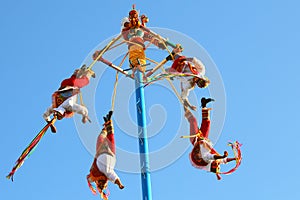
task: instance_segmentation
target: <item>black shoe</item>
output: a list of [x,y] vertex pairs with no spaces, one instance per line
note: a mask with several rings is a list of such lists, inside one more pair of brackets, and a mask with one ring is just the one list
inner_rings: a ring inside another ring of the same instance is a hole
[[214,99],[210,98],[203,98],[205,97],[201,98],[201,107],[204,108],[206,107],[206,104],[212,101],[216,101]]
[[106,117],[103,117],[104,122],[107,122],[108,121]]
[[113,113],[113,111],[109,111],[109,113],[105,116],[103,117],[104,121],[104,122],[108,122],[110,119],[111,121],[111,117]]
[[107,121],[111,120],[111,117],[113,113],[113,111],[109,111],[109,112],[106,116]]

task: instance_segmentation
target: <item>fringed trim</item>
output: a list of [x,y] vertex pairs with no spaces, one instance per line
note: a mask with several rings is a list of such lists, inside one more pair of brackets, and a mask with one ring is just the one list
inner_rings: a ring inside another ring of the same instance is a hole
[[202,108],[202,119],[210,119],[210,112],[211,108]]

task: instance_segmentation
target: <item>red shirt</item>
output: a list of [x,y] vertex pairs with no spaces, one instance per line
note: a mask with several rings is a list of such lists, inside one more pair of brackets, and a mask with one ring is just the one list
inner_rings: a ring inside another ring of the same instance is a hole
[[59,89],[62,89],[68,86],[73,87],[81,88],[89,84],[89,79],[85,76],[83,76],[79,78],[76,77],[76,75],[72,75],[70,78],[66,79],[61,82],[61,85]]

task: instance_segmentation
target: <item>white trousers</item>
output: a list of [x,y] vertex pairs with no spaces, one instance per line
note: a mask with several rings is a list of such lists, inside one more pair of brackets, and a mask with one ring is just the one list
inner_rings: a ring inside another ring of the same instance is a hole
[[97,166],[99,170],[100,171],[105,174],[108,179],[113,182],[114,182],[118,179],[119,179],[118,175],[115,173],[114,168],[116,163],[116,159],[115,156],[112,156],[108,154],[104,153],[102,154],[100,154],[97,159]]
[[78,104],[76,103],[77,101],[77,95],[74,95],[64,101],[59,107],[55,108],[52,107],[52,105],[49,107],[48,108],[44,114],[43,113],[43,118],[48,121],[52,120],[50,118],[50,117],[53,112],[56,111],[63,115],[66,111],[78,113],[79,114],[83,116],[81,117],[87,117],[88,115],[88,111],[86,107]]

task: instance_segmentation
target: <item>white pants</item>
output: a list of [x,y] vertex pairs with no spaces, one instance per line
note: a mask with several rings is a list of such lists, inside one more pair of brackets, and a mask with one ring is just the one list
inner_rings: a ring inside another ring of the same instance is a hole
[[52,107],[52,105],[49,107],[48,108],[44,114],[43,113],[43,118],[48,121],[52,120],[50,118],[50,117],[53,112],[56,111],[63,115],[66,111],[73,112],[77,113],[82,115],[82,117],[87,117],[88,115],[88,111],[86,107],[78,104],[76,103],[77,101],[77,95],[74,95],[64,101],[59,107],[55,108]]
[[116,159],[115,156],[112,156],[108,154],[104,153],[102,154],[100,154],[97,159],[97,166],[99,170],[100,171],[105,174],[108,179],[113,182],[114,182],[118,179],[119,179],[118,175],[115,173],[114,168],[116,163]]
[[214,155],[210,153],[210,150],[206,148],[202,145],[200,145],[200,150],[202,157],[205,162],[209,163],[214,160]]

